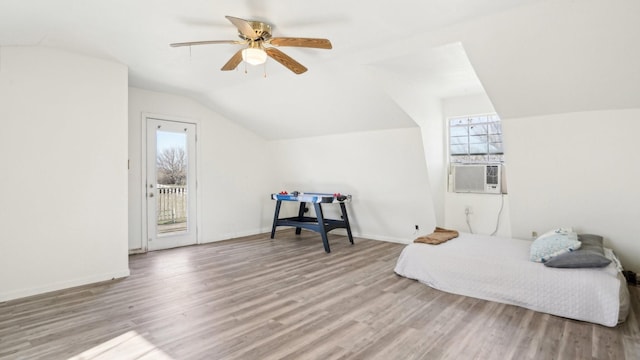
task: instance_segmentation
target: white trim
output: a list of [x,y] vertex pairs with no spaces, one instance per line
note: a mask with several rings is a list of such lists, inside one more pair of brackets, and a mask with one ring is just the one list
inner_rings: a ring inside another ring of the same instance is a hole
[[212,243],[216,242],[229,240],[236,239],[249,236],[264,234],[270,234],[271,230],[271,227],[264,227],[262,228],[229,233],[218,234],[214,239],[203,240],[202,244],[207,243]]
[[[399,238],[380,235],[365,234],[354,232],[352,227],[352,235],[354,239],[354,245],[358,242],[356,238],[360,238],[364,240],[371,240],[389,242],[403,244],[408,244],[412,242],[412,238]],[[333,234],[347,237],[346,229],[339,228],[332,230],[329,234]],[[320,239],[320,234],[311,230],[305,229],[303,227],[302,231],[312,232],[318,235],[318,239]],[[277,232],[288,228],[290,227],[279,227],[276,233],[276,238],[273,240],[277,240]],[[270,233],[271,229],[270,227],[268,231]]]
[[[249,236],[264,234],[270,234],[271,230],[271,226],[267,227],[239,232],[221,234],[214,239],[209,240],[205,240],[201,243],[212,243],[216,242],[236,239]],[[356,233],[352,231],[352,235],[354,238],[354,243],[357,244],[357,238],[360,238],[364,240],[369,240],[389,242],[403,244],[408,244],[412,242],[412,240],[408,238],[400,238],[367,234]],[[334,229],[329,233],[347,237],[346,229]],[[278,232],[286,230],[290,227],[279,227],[276,231],[275,238],[271,240],[278,240]],[[302,231],[306,231],[314,233],[317,235],[320,240],[320,234],[303,228]]]
[[140,221],[141,227],[141,249],[132,249],[129,253],[144,253],[148,251],[147,211],[146,196],[147,164],[146,165],[147,139],[147,119],[153,119],[165,121],[186,123],[195,125],[196,129],[196,202],[196,244],[202,244],[200,227],[202,223],[202,205],[199,198],[201,182],[200,175],[201,171],[197,171],[201,166],[201,149],[199,131],[201,128],[201,122],[199,119],[187,118],[170,115],[147,112],[141,112],[140,125],[141,140],[140,155],[140,164],[141,178],[140,189],[143,189],[140,195],[141,213]]
[[[353,233],[353,236],[369,240],[383,241],[388,242],[404,244],[408,244],[412,241],[411,240],[407,238],[399,238],[386,236],[382,236],[370,234],[359,234]],[[355,239],[354,242],[356,242]]]
[[139,252],[143,253],[147,251],[147,246],[148,242],[146,220],[147,215],[146,198],[146,145],[147,147],[146,120],[149,117],[147,113],[141,112],[140,131],[141,143],[140,154],[140,161],[139,166],[140,168],[141,182],[138,189],[142,189],[139,200],[141,212],[140,223],[141,239]]
[[37,287],[14,290],[6,292],[0,292],[0,302],[12,300],[59,290],[61,290],[79,286],[92,284],[94,283],[128,277],[130,273],[129,269],[127,268],[120,271],[101,274],[69,280],[52,283]]

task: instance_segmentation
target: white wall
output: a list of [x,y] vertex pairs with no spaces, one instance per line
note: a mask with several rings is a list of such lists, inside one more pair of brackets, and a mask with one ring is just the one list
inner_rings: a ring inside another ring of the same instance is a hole
[[[420,128],[414,128],[364,132],[272,142],[273,157],[278,160],[279,190],[353,194],[353,200],[347,207],[354,236],[405,243],[412,241],[417,235],[431,233],[436,223],[433,201],[431,197]],[[328,210],[326,214],[335,216],[337,209]],[[420,226],[420,233],[415,235],[415,224]],[[295,205],[287,210],[295,213]]]
[[0,148],[2,159],[0,222],[0,301],[128,275],[127,220],[127,68],[120,64],[40,47],[1,47],[0,52]]
[[129,156],[131,167],[129,174],[129,250],[146,249],[145,235],[146,231],[146,214],[141,194],[144,163],[142,144],[144,114],[152,113],[158,118],[170,120],[183,120],[197,123],[198,141],[198,209],[199,227],[198,242],[203,243],[259,233],[270,229],[273,215],[269,194],[274,191],[275,184],[273,167],[275,163],[269,155],[266,141],[253,133],[233,123],[191,99],[183,97],[133,88],[129,88]]
[[537,1],[530,4],[458,24],[444,32],[448,42],[461,41],[477,74],[496,109],[504,119],[584,111],[633,108],[640,106],[640,66],[640,47],[628,45],[640,43],[640,32],[637,27],[640,20],[640,0],[555,0],[551,1]]
[[[368,66],[367,73],[371,80],[371,85],[383,89],[403,111],[404,115],[420,127],[422,136],[431,196],[437,224],[443,227],[445,215],[444,195],[446,191],[445,172],[445,144],[443,136],[442,106],[441,95],[453,83],[459,84],[460,78],[466,78],[464,68],[458,64],[460,55],[466,61],[466,56],[459,44],[436,47],[426,56],[420,55],[405,56],[395,59],[401,59],[402,64],[386,65],[380,64]],[[406,73],[398,70],[406,66],[407,59],[420,62],[417,72]],[[449,76],[452,71],[455,75]]]
[[605,237],[606,245],[614,249],[625,267],[636,272],[640,272],[640,236],[636,225],[640,216],[640,191],[638,187],[640,168],[638,164],[640,123],[640,109],[572,113],[503,120],[503,126],[507,161],[509,165],[509,190],[511,201],[511,220],[514,237],[529,238],[532,230],[540,233],[559,226],[573,226],[578,232],[599,234]]
[[[640,270],[638,238],[630,225],[639,216],[637,187],[634,180],[638,173],[637,159],[638,141],[634,134],[638,131],[637,110],[640,106],[640,69],[636,64],[640,62],[640,48],[628,46],[639,41],[638,21],[640,2],[631,0],[590,0],[580,1],[562,0],[538,2],[464,23],[442,32],[444,42],[461,41],[478,76],[497,111],[503,120],[509,197],[509,212],[512,236],[529,239],[533,230],[540,232],[562,224],[575,226],[579,231],[601,233],[621,257],[626,266],[635,271]],[[460,203],[455,213],[464,216],[464,203]]]
[[[353,232],[356,236],[407,243],[417,235],[431,232],[435,224],[434,206],[430,193],[420,128],[377,131],[269,142],[221,117],[191,99],[134,88],[129,89],[129,153],[131,165],[129,176],[129,248],[134,251],[144,249],[144,209],[141,196],[143,163],[141,142],[143,115],[147,113],[157,114],[160,118],[192,120],[198,122],[199,156],[199,168],[200,242],[208,242],[270,231],[275,203],[268,194],[282,190],[289,190],[350,193],[355,199],[348,207]],[[328,217],[339,217],[339,207],[325,207]],[[297,207],[284,205],[281,216],[297,213]],[[420,232],[415,235],[414,224],[420,225]]]
[[422,103],[424,110],[424,116],[417,121],[421,128],[421,132],[423,140],[426,164],[428,171],[429,181],[437,225],[444,226],[446,219],[446,194],[447,190],[446,183],[446,166],[447,162],[446,143],[443,133],[445,132],[442,109],[442,100],[433,96],[424,96]]
[[[445,196],[445,227],[467,232],[471,231],[478,234],[492,234],[497,229],[496,235],[510,237],[511,233],[509,214],[509,195],[477,194],[469,194],[455,193],[446,191]],[[443,100],[443,139],[447,136],[446,122],[449,117],[495,113],[490,100],[485,94],[465,96],[448,98]],[[465,213],[467,207],[471,208],[472,212],[469,216],[469,225]],[[448,166],[448,151],[443,155],[446,159],[444,166]],[[505,146],[505,152],[510,150]],[[509,170],[507,170],[507,179],[509,176]],[[507,163],[506,168],[510,169]]]

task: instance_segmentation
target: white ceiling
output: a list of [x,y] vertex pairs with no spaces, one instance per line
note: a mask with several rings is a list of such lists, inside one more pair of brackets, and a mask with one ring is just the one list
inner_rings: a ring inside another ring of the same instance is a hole
[[[638,36],[638,0],[584,0],[588,10],[571,8],[579,6],[574,1],[496,0],[369,1],[360,3],[332,0],[317,2],[286,0],[275,1],[185,0],[1,0],[0,5],[0,46],[38,45],[58,48],[119,62],[128,66],[130,86],[188,96],[268,139],[289,138],[357,131],[417,126],[422,97],[442,98],[487,92],[499,111],[503,109],[508,116],[532,115],[545,110],[545,104],[520,99],[544,88],[544,84],[535,83],[541,70],[546,75],[560,77],[574,58],[594,46],[586,36],[577,36],[560,25],[568,21],[579,32],[598,31],[597,45],[608,45],[607,50],[618,51],[626,40],[620,39],[635,23],[632,39]],[[240,65],[237,71],[223,72],[218,69],[239,49],[240,45],[213,45],[178,48],[169,48],[168,43],[203,40],[236,40],[238,31],[225,19],[225,14],[274,24],[274,36],[329,38],[333,44],[333,50],[280,48],[308,68],[308,72],[297,76],[271,59],[265,68]],[[637,70],[628,77],[627,67],[640,56],[635,42],[629,56],[613,69],[614,79],[600,81],[607,87],[618,88],[621,79],[625,91],[634,90],[635,79],[640,80]],[[563,67],[556,69],[553,60],[536,69],[540,49],[550,52],[551,59],[564,56]],[[626,106],[640,103],[640,95],[631,94],[623,101],[609,101],[601,106]],[[553,104],[552,111],[573,111],[592,103],[589,93],[582,97],[573,110]],[[608,25],[618,24],[617,13],[628,14],[616,32],[616,41],[611,46]],[[588,58],[570,77],[579,83],[585,71],[594,71]],[[591,23],[604,8],[616,11],[597,26]],[[514,80],[526,81],[526,87],[518,92],[513,89]],[[567,48],[553,39],[576,43]],[[564,83],[554,78],[552,86]],[[590,49],[586,54],[602,56]],[[516,58],[520,64],[505,63]]]

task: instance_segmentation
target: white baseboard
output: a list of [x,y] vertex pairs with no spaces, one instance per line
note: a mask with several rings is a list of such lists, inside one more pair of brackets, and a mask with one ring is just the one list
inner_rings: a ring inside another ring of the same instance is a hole
[[271,232],[271,227],[263,228],[247,230],[237,232],[221,234],[212,239],[206,239],[199,243],[203,244],[221,241],[239,238],[247,236],[258,235],[258,234],[269,233]]
[[[238,232],[222,234],[213,239],[208,239],[201,242],[203,244],[233,239],[248,236],[257,235],[271,232],[271,227],[266,228],[262,228]],[[399,238],[381,235],[367,234],[352,232],[352,236],[367,239],[404,244],[409,244],[412,240],[411,238]],[[346,229],[335,229],[330,233],[347,236]],[[294,228],[292,227],[279,227],[278,230],[284,230]],[[310,231],[312,230],[302,229],[305,231]]]
[[[366,234],[354,232],[352,232],[353,237],[381,241],[391,242],[395,243],[406,244],[410,243],[413,239],[405,238],[398,238],[381,235]],[[344,236],[348,236],[347,235],[346,229],[339,228],[334,230],[329,233],[331,234],[335,234]],[[302,229],[306,231],[310,231],[312,230]]]
[[390,242],[403,244],[407,244],[411,242],[413,240],[406,238],[399,238],[381,235],[380,235],[354,233],[353,232],[353,236],[356,237],[373,240]]
[[111,273],[100,274],[69,280],[52,283],[34,287],[12,290],[4,292],[0,292],[0,302],[12,300],[45,293],[75,287],[99,282],[126,277],[130,276],[130,271],[127,267],[127,269]]

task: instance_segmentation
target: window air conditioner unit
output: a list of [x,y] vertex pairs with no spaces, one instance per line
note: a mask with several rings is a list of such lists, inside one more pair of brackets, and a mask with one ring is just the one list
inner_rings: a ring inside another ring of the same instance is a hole
[[451,166],[452,188],[453,192],[460,193],[475,193],[498,194],[503,193],[502,164],[454,164]]

